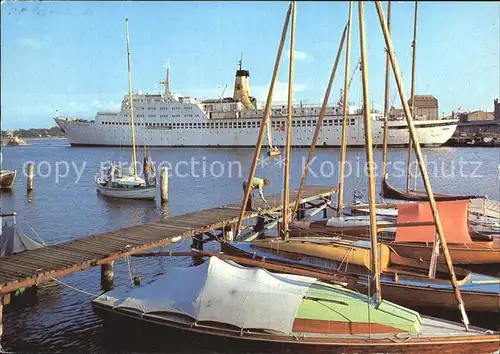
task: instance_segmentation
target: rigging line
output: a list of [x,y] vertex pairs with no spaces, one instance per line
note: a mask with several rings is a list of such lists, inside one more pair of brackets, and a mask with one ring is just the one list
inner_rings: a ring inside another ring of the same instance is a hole
[[24,224],[25,222],[26,224],[36,236],[37,236],[44,246],[48,246],[47,245],[40,235],[36,232],[26,220],[23,220]]

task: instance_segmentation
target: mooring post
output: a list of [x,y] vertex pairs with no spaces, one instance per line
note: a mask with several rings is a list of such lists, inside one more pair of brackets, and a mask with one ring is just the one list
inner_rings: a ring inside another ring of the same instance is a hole
[[297,209],[297,213],[296,216],[298,220],[301,220],[305,218],[305,204],[303,203],[301,203]]
[[223,229],[223,233],[224,239],[225,241],[232,242],[234,239],[234,234],[233,229],[231,225],[226,225]]
[[27,167],[27,191],[29,192],[33,190],[34,169],[34,163],[32,162],[30,162]]
[[192,243],[191,248],[198,250],[203,250],[203,235],[194,235],[192,239]]
[[168,174],[168,168],[164,167],[161,170],[160,174],[161,176],[161,201],[163,202],[167,202],[168,200]]
[[10,301],[10,294],[3,294],[5,295],[0,295],[0,351],[1,349],[1,340],[3,333],[3,306],[8,304]]
[[[325,208],[323,211],[323,217],[325,220],[328,216],[327,214],[328,208]],[[325,198],[325,200],[326,198],[325,203],[327,203],[331,201],[331,196],[329,196]]]
[[106,263],[101,265],[101,286],[103,290],[107,291],[112,289],[114,284],[114,261],[110,261],[112,262]]
[[265,228],[265,218],[260,216],[258,217],[257,218],[257,222],[253,229],[256,232],[262,232]]

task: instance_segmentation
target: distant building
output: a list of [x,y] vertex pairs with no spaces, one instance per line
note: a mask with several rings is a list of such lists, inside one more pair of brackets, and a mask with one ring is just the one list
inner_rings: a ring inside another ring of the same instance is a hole
[[490,112],[479,110],[474,111],[470,112],[458,113],[458,117],[461,123],[474,122],[487,121],[496,120],[500,120],[500,105],[497,98],[494,101],[494,111]]
[[[435,120],[439,118],[438,101],[434,96],[430,95],[415,95],[414,100],[415,98],[414,109],[414,115],[416,119],[420,119]],[[409,99],[408,102],[411,108],[411,99]]]
[[[414,114],[414,119],[421,120],[434,120],[439,118],[438,113],[438,100],[434,96],[430,95],[415,95]],[[389,111],[389,119],[395,120],[399,120],[404,119],[404,110],[401,108],[396,108],[392,106]],[[409,99],[408,103],[411,109],[411,99]]]
[[485,133],[496,134],[500,134],[500,105],[497,98],[493,101],[494,105],[494,112],[487,112],[480,110],[470,112],[458,113],[459,123],[455,135],[464,134]]

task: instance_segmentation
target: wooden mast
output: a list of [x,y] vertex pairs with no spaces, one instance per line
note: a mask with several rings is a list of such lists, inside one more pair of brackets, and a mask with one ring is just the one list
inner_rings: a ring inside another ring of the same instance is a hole
[[467,330],[469,323],[458,285],[456,276],[442,226],[440,220],[435,200],[427,170],[416,132],[411,113],[402,84],[401,74],[395,56],[392,41],[387,28],[382,7],[381,2],[378,0],[375,3],[379,20],[384,36],[384,38],[390,59],[393,72],[409,129],[414,148],[421,173],[421,175],[429,200],[438,235],[441,242],[446,263],[451,276],[451,281],[455,296],[458,303],[458,307],[462,317],[462,320]]
[[364,1],[358,2],[359,18],[360,51],[361,59],[361,66],[363,93],[363,109],[365,133],[365,150],[367,162],[368,178],[369,200],[370,233],[371,247],[371,270],[374,276],[375,294],[375,299],[377,305],[382,300],[380,278],[380,273],[378,257],[377,227],[375,197],[376,199],[375,188],[375,181],[373,159],[373,151],[371,129],[369,91],[368,72],[366,50],[364,15]]
[[131,124],[132,146],[132,162],[134,178],[136,179],[138,178],[136,153],[135,132],[134,113],[133,104],[132,87],[131,76],[131,72],[130,49],[130,43],[128,25],[128,18],[125,19],[126,29],[127,52],[128,74],[128,92],[129,98],[130,120]]
[[[414,105],[415,88],[416,70],[416,51],[417,29],[418,1],[415,1],[414,14],[414,29],[412,45],[412,67],[411,90],[411,94],[410,98],[411,102],[411,110],[412,118],[415,118]],[[411,183],[411,178],[412,170],[411,172],[412,156],[412,147],[413,143],[410,135],[409,139],[408,146],[407,171],[406,192],[409,192]]]
[[[384,120],[383,141],[382,164],[382,178],[384,178],[386,174],[387,161],[388,139],[388,120],[390,100],[389,96],[390,76],[390,61],[389,56],[390,55],[386,54],[385,82],[385,89],[384,112]],[[388,0],[387,11],[387,26],[389,34],[391,29],[391,0]]]
[[293,114],[293,85],[294,63],[295,30],[296,10],[296,2],[292,1],[291,25],[290,40],[289,64],[288,91],[287,120],[286,129],[286,143],[285,156],[284,177],[283,200],[283,209],[282,213],[283,217],[282,228],[282,239],[289,239],[289,224],[291,220],[290,216],[289,203],[290,177],[291,149],[292,116]]
[[301,180],[300,186],[297,194],[296,201],[293,212],[293,215],[296,215],[300,201],[302,196],[302,192],[304,188],[309,169],[319,136],[323,123],[326,110],[337,69],[340,59],[347,31],[347,24],[344,28],[339,46],[333,66],[329,80],[320,112],[319,117],[316,123],[316,127],[310,147],[308,155],[307,163],[305,165]]
[[344,83],[343,106],[342,134],[341,139],[340,162],[339,178],[338,183],[339,188],[338,193],[337,212],[337,216],[342,216],[343,212],[344,179],[347,139],[348,107],[349,73],[350,47],[351,31],[352,9],[352,1],[350,1],[349,6],[347,30],[347,38],[345,60]]
[[281,37],[272,77],[265,108],[264,115],[261,122],[253,160],[248,179],[247,187],[244,196],[237,224],[236,235],[239,234],[246,207],[251,191],[251,181],[255,176],[258,160],[261,152],[264,133],[266,130],[266,125],[269,119],[272,103],[272,99],[276,80],[285,40],[291,13],[292,4],[290,3],[286,16]]

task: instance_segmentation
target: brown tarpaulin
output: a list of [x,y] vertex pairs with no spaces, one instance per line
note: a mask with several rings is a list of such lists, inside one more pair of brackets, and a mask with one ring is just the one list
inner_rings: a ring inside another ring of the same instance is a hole
[[[468,229],[468,200],[460,200],[456,201],[447,201],[437,202],[437,208],[447,243],[471,243],[472,241]],[[424,222],[434,222],[431,209],[429,202],[419,202],[417,203],[406,203],[398,205],[398,214],[397,223]],[[405,227],[397,228],[395,242],[425,242],[430,243],[434,242],[436,235],[436,226],[420,226],[418,227]]]

